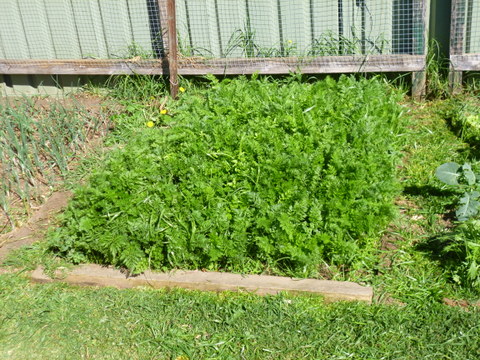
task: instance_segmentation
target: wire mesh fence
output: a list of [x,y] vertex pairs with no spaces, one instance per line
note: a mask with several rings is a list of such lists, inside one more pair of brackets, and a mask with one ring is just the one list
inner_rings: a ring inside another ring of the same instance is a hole
[[215,58],[317,56],[367,54],[422,54],[421,34],[424,28],[419,21],[413,17],[414,1],[370,1],[366,0],[344,1],[303,1],[293,2],[288,0],[238,1],[221,0],[205,1],[177,0],[179,42],[180,50],[184,56],[198,56]]
[[422,58],[414,59],[407,56],[424,55],[425,49],[426,3],[422,0],[307,0],[294,2],[287,0],[177,0],[177,25],[180,63],[184,73],[198,73],[209,68],[214,73],[283,72],[294,71],[298,69],[308,72],[404,71],[421,69]]
[[[178,69],[181,74],[281,73],[299,70],[307,72],[408,71],[422,71],[424,66],[427,0],[176,0],[176,22],[178,50]],[[163,63],[169,53],[166,0],[0,0],[0,73],[12,73],[15,68],[33,72],[107,74],[127,72],[154,73],[166,72]]]
[[[480,71],[480,0],[453,0],[452,3],[450,48],[451,70],[455,72],[458,71]],[[461,77],[454,81],[461,81]]]

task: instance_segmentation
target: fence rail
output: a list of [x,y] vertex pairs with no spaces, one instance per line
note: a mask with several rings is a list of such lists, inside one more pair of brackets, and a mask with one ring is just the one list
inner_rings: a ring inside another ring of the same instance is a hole
[[298,71],[309,73],[407,72],[413,72],[414,94],[421,95],[424,90],[425,77],[426,39],[428,23],[428,0],[305,0],[299,1],[277,0],[58,0],[47,2],[24,0],[0,0],[1,13],[0,18],[0,74],[112,75],[117,74],[147,74],[170,75],[172,86],[176,86],[176,75],[225,74],[280,74]]

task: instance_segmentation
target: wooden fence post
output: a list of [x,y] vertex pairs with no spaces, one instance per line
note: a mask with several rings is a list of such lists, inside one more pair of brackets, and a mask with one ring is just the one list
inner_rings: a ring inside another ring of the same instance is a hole
[[179,86],[178,79],[178,53],[177,42],[176,19],[176,15],[175,0],[167,0],[167,17],[168,39],[168,68],[169,74],[170,92],[173,99],[177,98]]
[[[461,13],[460,8],[463,2],[462,0],[452,0],[451,22],[450,41],[450,56],[455,55],[463,55],[463,40],[464,32],[465,16],[460,17]],[[461,92],[462,88],[462,71],[457,71],[453,65],[450,61],[449,78],[450,90],[453,94]]]
[[[416,54],[420,47],[426,58],[428,54],[429,27],[430,7],[430,0],[423,0],[421,1],[414,1],[413,14],[414,19],[420,18],[420,23],[422,27],[421,33],[417,33],[417,43],[413,43],[413,48]],[[424,98],[426,94],[427,71],[426,67],[427,65],[425,59],[425,69],[422,71],[412,72],[412,97],[418,99]]]

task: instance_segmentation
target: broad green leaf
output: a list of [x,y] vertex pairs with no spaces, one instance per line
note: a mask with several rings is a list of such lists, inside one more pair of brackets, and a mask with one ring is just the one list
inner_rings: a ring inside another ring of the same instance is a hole
[[467,181],[468,185],[474,185],[476,181],[476,176],[472,170],[464,170],[463,175],[464,173],[465,178]]
[[456,215],[459,221],[464,221],[477,214],[480,206],[480,202],[477,200],[480,195],[480,192],[474,191],[469,193],[465,193],[463,197],[459,200],[461,205],[456,212]]
[[462,166],[463,174],[469,186],[475,184],[476,180],[476,176],[472,170],[472,168],[470,164],[469,163],[466,163]]
[[436,175],[438,179],[446,184],[451,185],[458,185],[458,179],[460,175],[458,171],[461,167],[460,165],[454,162],[449,162],[441,165],[436,169]]

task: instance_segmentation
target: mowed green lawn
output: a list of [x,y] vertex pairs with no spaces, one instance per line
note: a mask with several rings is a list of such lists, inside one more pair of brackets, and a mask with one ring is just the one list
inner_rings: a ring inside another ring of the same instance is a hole
[[359,303],[346,303],[324,304],[320,298],[307,296],[292,297],[285,295],[262,297],[250,294],[220,293],[204,293],[189,291],[129,290],[80,288],[57,284],[31,284],[23,275],[0,275],[0,359],[302,359],[478,359],[480,352],[480,311],[478,307],[462,308],[450,307],[437,303],[427,303],[423,306],[405,305],[371,305]]

